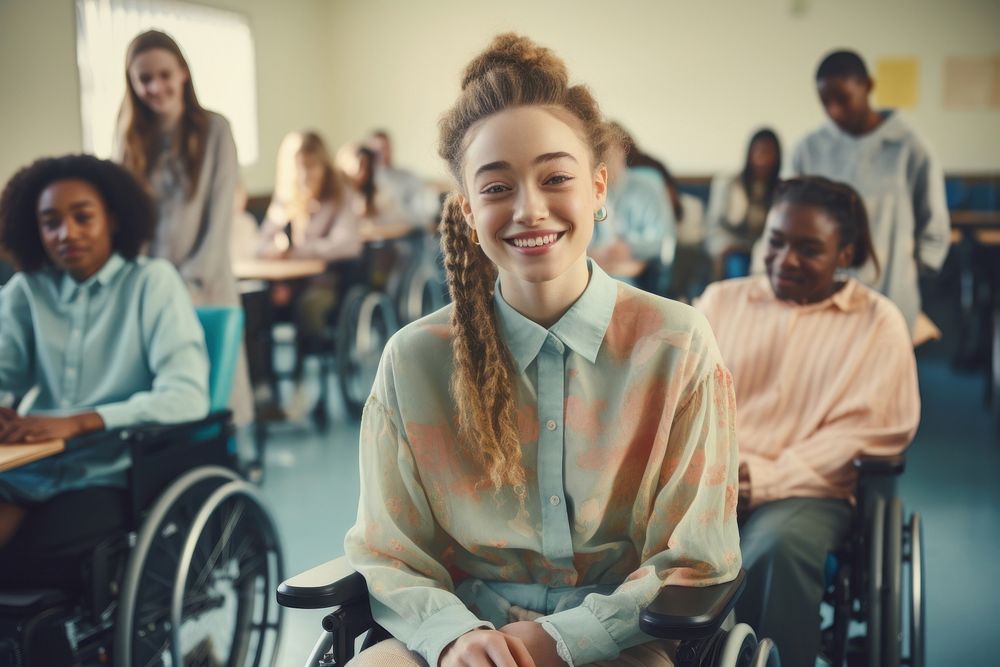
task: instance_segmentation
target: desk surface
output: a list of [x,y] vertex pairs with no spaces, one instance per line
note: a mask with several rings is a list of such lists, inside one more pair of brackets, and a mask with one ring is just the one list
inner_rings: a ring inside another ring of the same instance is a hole
[[323,260],[313,259],[247,259],[233,261],[233,271],[236,279],[253,279],[275,281],[299,279],[319,275],[325,272],[326,264]]
[[955,210],[950,215],[952,225],[960,227],[1000,228],[1000,211]]
[[46,442],[31,444],[0,444],[0,471],[6,471],[62,452],[65,448],[65,442],[60,439]]

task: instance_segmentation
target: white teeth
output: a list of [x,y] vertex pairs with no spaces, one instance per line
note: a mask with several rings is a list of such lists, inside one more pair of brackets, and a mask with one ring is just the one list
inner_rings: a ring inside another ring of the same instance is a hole
[[541,237],[534,237],[526,239],[517,238],[513,239],[513,243],[516,247],[523,248],[529,248],[552,244],[557,240],[559,234],[551,234]]

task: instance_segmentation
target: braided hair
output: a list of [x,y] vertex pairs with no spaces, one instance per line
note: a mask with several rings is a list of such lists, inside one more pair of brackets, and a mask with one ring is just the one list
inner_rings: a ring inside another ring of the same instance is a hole
[[[453,303],[451,318],[454,371],[450,388],[458,411],[460,432],[495,488],[510,485],[523,500],[526,489],[518,428],[514,362],[499,334],[493,306],[493,293],[498,271],[476,243],[463,216],[458,193],[451,194],[445,204],[441,221],[442,241],[449,288]],[[444,159],[460,192],[464,192],[462,173],[468,130],[480,121],[496,113],[518,106],[543,106],[560,110],[568,117],[592,153],[593,165],[601,162],[616,133],[604,120],[597,103],[585,86],[569,84],[565,63],[551,51],[521,36],[510,33],[497,36],[489,46],[465,67],[459,99],[439,120],[439,155]]]
[[860,195],[849,185],[817,176],[804,176],[781,181],[776,190],[774,198],[775,207],[782,202],[818,208],[822,210],[837,223],[840,233],[840,247],[853,246],[854,252],[851,266],[857,269],[870,260],[874,266],[877,276],[880,272],[880,265],[873,245],[868,217],[864,202]]

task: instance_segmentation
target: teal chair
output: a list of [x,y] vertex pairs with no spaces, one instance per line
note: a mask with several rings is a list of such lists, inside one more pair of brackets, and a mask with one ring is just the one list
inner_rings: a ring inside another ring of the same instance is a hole
[[238,355],[241,348],[244,322],[243,308],[222,306],[203,306],[195,309],[204,332],[206,347],[210,365],[209,386],[210,413],[228,409]]

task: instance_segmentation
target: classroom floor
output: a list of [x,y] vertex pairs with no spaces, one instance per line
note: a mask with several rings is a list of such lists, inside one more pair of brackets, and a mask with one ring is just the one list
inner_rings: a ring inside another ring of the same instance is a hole
[[[921,511],[925,527],[928,666],[959,665],[974,667],[999,664],[996,657],[987,657],[988,633],[1000,616],[999,589],[993,573],[1000,558],[1000,447],[982,404],[983,383],[979,374],[960,374],[951,369],[941,353],[932,349],[921,354],[918,362],[923,400],[922,424],[910,451],[899,491],[908,511]],[[333,405],[334,423],[326,434],[319,434],[308,424],[274,426],[268,448],[263,489],[272,506],[284,543],[288,575],[343,554],[343,535],[353,522],[359,489],[357,461],[358,427]],[[278,667],[301,667],[319,632],[323,611],[287,611]]]

